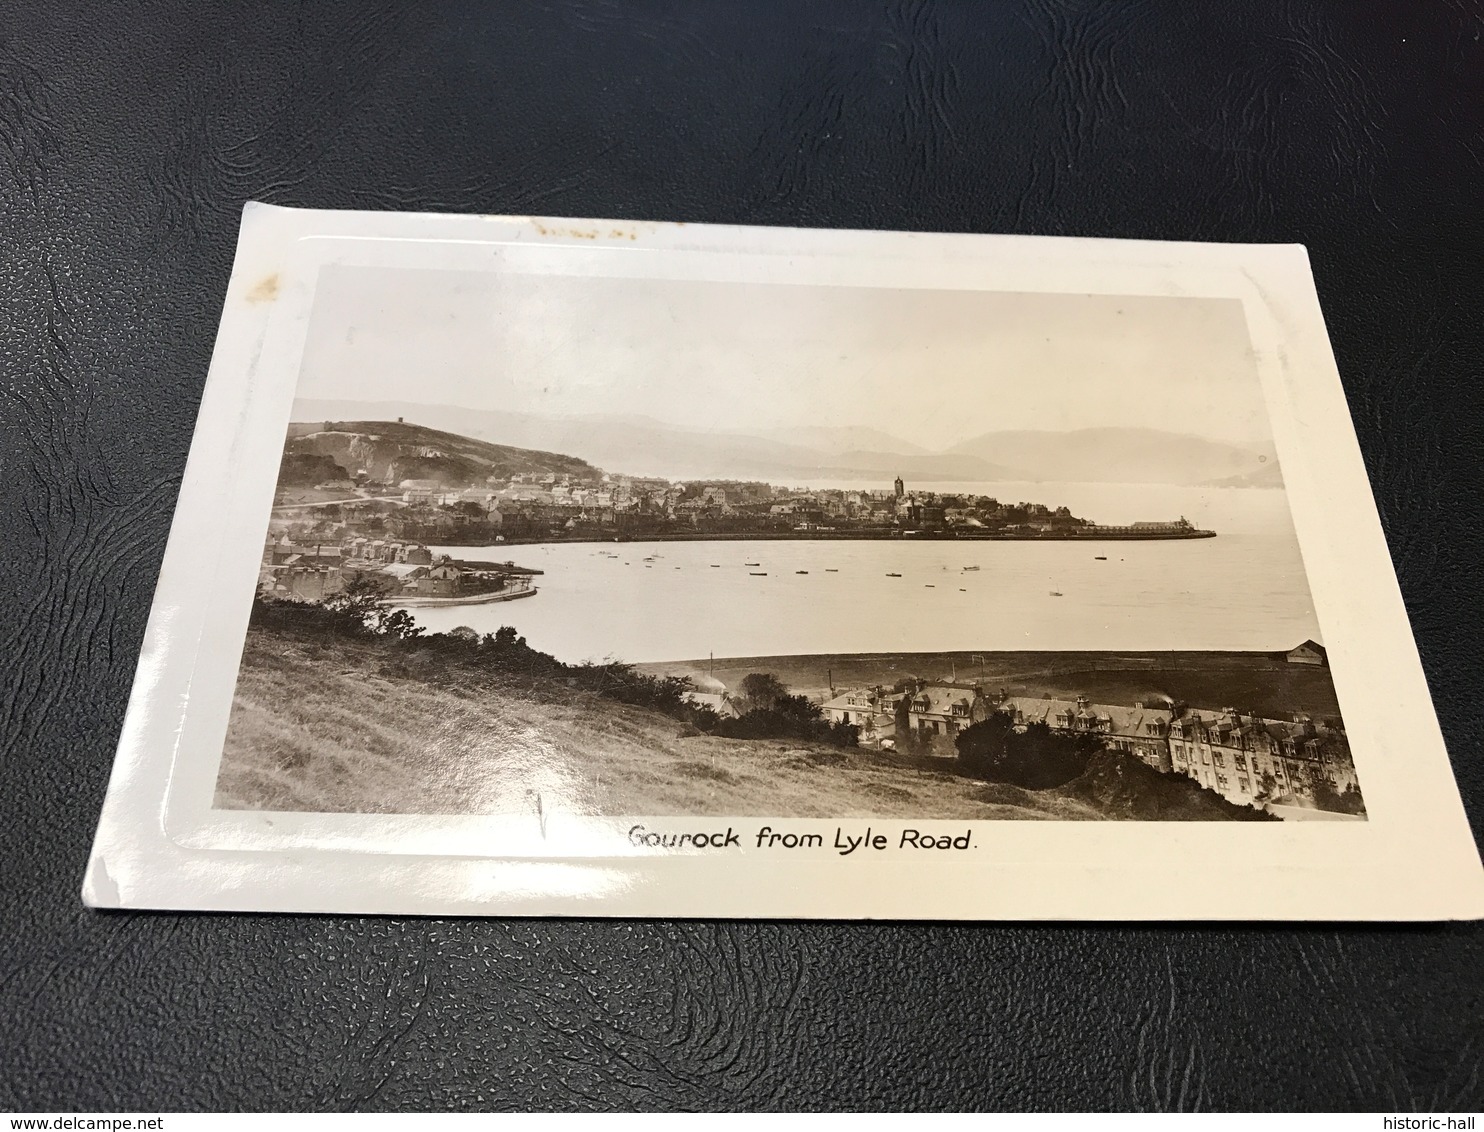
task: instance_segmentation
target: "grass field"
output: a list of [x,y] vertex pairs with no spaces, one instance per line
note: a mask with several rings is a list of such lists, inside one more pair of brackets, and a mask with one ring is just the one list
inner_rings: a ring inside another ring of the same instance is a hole
[[481,813],[528,812],[535,807],[588,814],[698,815],[713,814],[813,817],[892,817],[1094,819],[1104,816],[1091,804],[1072,796],[975,781],[871,752],[776,740],[731,740],[686,733],[683,725],[662,715],[589,696],[564,704],[514,688],[495,694],[457,686],[435,687],[421,677],[389,671],[374,646],[338,641],[329,646],[255,629],[249,634],[217,790],[217,807],[328,812]]
[[609,815],[753,815],[778,817],[1069,820],[1146,817],[1220,818],[1207,804],[1181,805],[1181,812],[1141,813],[1111,784],[1084,778],[1054,790],[1034,791],[961,777],[944,763],[794,741],[725,739],[705,736],[664,715],[567,689],[478,684],[430,666],[432,658],[416,652],[393,653],[379,640],[315,638],[256,627],[249,632],[216,794],[219,809],[440,814],[551,812]]
[[1071,698],[1084,693],[1095,702],[1126,704],[1149,698],[1177,699],[1197,708],[1217,710],[1232,708],[1274,718],[1286,718],[1297,710],[1320,718],[1339,718],[1340,711],[1328,669],[1290,664],[1278,654],[1243,652],[1025,652],[811,655],[705,659],[639,665],[644,672],[699,677],[711,672],[730,689],[736,689],[749,672],[773,672],[795,692],[821,698],[829,693],[831,679],[838,690],[893,683],[907,676],[983,683],[987,691],[1006,690],[1009,694]]

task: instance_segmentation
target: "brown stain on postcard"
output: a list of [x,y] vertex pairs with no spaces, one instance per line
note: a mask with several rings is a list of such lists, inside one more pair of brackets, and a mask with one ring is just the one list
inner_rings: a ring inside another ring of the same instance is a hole
[[[538,235],[549,237],[591,240],[598,240],[602,235],[601,230],[591,229],[549,227],[536,218],[530,218],[530,223]],[[636,232],[626,229],[614,228],[608,234],[608,239],[622,239],[637,240]]]
[[271,302],[277,298],[280,288],[280,282],[279,273],[275,272],[260,280],[247,294],[246,298],[249,303],[255,303]]

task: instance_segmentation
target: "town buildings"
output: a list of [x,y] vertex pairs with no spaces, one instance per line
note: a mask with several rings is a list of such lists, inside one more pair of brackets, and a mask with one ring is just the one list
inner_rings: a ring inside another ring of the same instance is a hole
[[1345,732],[1336,726],[1317,723],[1307,715],[1297,714],[1286,720],[1266,719],[1228,709],[1220,712],[1187,710],[1171,722],[1169,743],[1174,773],[1182,773],[1238,804],[1257,804],[1286,795],[1310,799],[1360,790]]
[[842,692],[822,705],[823,714],[831,723],[852,725],[858,728],[860,745],[879,749],[895,745],[897,718],[897,707],[906,692],[889,692],[879,686],[870,688]]
[[285,534],[267,540],[259,576],[259,591],[268,596],[305,601],[321,601],[342,591],[351,579],[363,576],[373,577],[389,597],[418,598],[454,598],[530,589],[525,571],[462,565],[447,555],[435,555],[424,545],[404,541],[356,537],[339,544],[295,544]]
[[1023,728],[1033,722],[1043,722],[1056,731],[1095,734],[1110,748],[1133,754],[1154,769],[1169,772],[1172,767],[1169,749],[1169,734],[1174,712],[1171,704],[1160,702],[1139,701],[1133,706],[1094,704],[1084,695],[1073,700],[1024,697],[1007,697],[997,700],[996,709],[1009,715],[1017,727]]
[[913,750],[946,757],[956,755],[955,739],[966,727],[1003,712],[1019,730],[1039,722],[1060,733],[1095,735],[1107,748],[1132,754],[1156,771],[1187,776],[1236,804],[1263,807],[1287,802],[1312,808],[1339,808],[1343,798],[1358,799],[1359,785],[1345,732],[1338,721],[1316,721],[1302,712],[1282,720],[1226,709],[1216,711],[1154,700],[1122,705],[1093,703],[1085,696],[1070,698],[988,695],[980,686],[950,681],[922,681],[895,693],[879,687],[841,691],[821,706],[831,722],[857,725],[862,746],[880,749],[905,748],[903,728],[911,732]]
[[1312,640],[1306,640],[1285,654],[1289,663],[1312,666],[1327,667],[1328,663],[1326,649]]

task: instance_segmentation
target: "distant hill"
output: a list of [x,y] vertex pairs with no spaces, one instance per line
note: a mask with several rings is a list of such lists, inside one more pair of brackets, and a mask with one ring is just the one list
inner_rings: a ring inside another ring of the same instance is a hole
[[903,455],[924,455],[928,450],[878,429],[862,426],[798,426],[766,430],[756,434],[765,439],[811,448],[821,452],[846,453],[865,451],[888,452]]
[[[428,479],[449,488],[483,485],[489,476],[506,477],[517,474],[565,474],[592,481],[601,477],[601,470],[581,459],[554,453],[496,444],[420,425],[393,420],[348,420],[321,419],[312,422],[300,420],[290,425],[280,472],[280,487],[305,487],[329,478],[345,478],[363,472],[374,480],[396,483],[406,479]],[[344,474],[335,477],[337,467]]]
[[1207,481],[1203,486],[1245,488],[1267,488],[1282,489],[1285,485],[1280,466],[1274,461],[1270,460],[1256,471]]
[[956,445],[951,451],[974,458],[995,461],[1023,469],[1028,479],[1048,481],[1154,483],[1199,485],[1224,477],[1237,477],[1263,471],[1264,462],[1276,468],[1276,453],[1268,446],[1241,447],[1191,435],[1150,428],[1092,428],[1065,432],[1033,431],[991,432]]
[[1269,446],[1244,447],[1154,428],[1095,428],[1067,432],[993,431],[935,453],[876,429],[852,426],[809,425],[769,430],[760,434],[682,428],[643,416],[550,417],[534,414],[398,402],[365,403],[305,400],[295,403],[295,421],[397,419],[558,461],[551,453],[567,453],[613,472],[681,479],[756,479],[782,484],[840,481],[886,486],[898,474],[911,483],[1041,481],[1204,485],[1234,477],[1256,476],[1250,486],[1275,486],[1276,452]]
[[[1017,470],[972,456],[950,453],[929,453],[874,429],[814,427],[778,430],[767,435],[683,429],[641,416],[546,417],[541,415],[395,402],[365,403],[304,400],[295,403],[295,420],[329,419],[372,414],[394,420],[398,417],[500,444],[576,453],[610,471],[682,479],[759,479],[788,484],[827,480],[889,483],[896,474],[915,481],[992,481],[1024,478]],[[900,445],[908,450],[855,446],[869,443]]]

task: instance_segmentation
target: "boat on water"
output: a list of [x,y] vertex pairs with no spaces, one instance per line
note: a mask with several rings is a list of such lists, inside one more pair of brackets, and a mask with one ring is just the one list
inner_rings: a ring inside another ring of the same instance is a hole
[[934,584],[925,584],[925,588],[936,588]]
[[973,572],[978,571],[982,568],[976,564],[962,567],[963,572]]
[[750,572],[750,576],[768,576],[766,572]]
[[1107,556],[1095,556],[1095,560],[1102,561],[1107,561]]
[[720,568],[720,564],[710,564],[710,568]]
[[1056,597],[1060,597],[1065,595],[1061,592],[1055,591],[1050,591],[1049,596]]
[[810,572],[806,570],[798,570],[794,573],[801,575],[806,575]]
[[758,562],[745,562],[744,565],[751,567],[758,566],[761,564]]
[[889,572],[885,575],[888,577],[899,577],[903,576],[899,573],[893,573]]
[[839,572],[838,568],[826,568],[824,572]]

